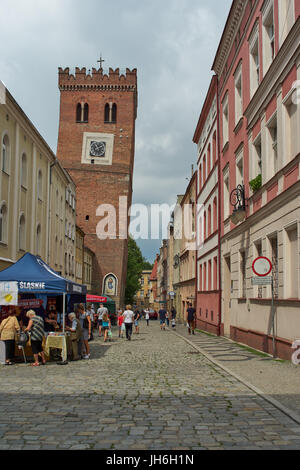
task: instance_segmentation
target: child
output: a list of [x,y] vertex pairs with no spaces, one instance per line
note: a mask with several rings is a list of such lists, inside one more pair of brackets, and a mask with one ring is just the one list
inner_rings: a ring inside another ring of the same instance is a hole
[[107,313],[104,313],[103,316],[102,323],[102,327],[104,331],[104,342],[107,342],[108,334],[108,332],[111,328],[111,323],[109,317]]
[[[123,311],[119,311],[118,318],[119,335],[119,339],[121,336],[123,339],[123,335],[125,327],[124,322],[124,318],[122,312]],[[124,329],[123,327],[124,325]]]
[[175,330],[176,328],[176,323],[175,319],[172,319],[172,329]]

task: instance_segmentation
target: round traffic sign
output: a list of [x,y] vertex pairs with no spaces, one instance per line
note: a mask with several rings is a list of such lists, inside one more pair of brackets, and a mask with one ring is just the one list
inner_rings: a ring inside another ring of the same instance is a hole
[[259,257],[253,261],[252,267],[254,274],[260,277],[265,277],[269,275],[272,271],[273,268],[272,263],[268,258],[264,257]]

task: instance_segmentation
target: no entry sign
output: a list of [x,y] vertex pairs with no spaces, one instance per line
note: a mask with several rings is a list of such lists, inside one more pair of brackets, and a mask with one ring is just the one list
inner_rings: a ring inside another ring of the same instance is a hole
[[272,263],[268,258],[264,257],[259,257],[254,260],[252,267],[253,271],[255,275],[261,277],[265,277],[269,275],[272,271],[273,268]]

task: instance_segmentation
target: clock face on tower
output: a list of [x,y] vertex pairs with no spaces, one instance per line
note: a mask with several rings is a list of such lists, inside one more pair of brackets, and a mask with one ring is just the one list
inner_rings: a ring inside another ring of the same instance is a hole
[[102,141],[91,141],[90,144],[90,156],[93,157],[105,157],[106,149],[106,143]]

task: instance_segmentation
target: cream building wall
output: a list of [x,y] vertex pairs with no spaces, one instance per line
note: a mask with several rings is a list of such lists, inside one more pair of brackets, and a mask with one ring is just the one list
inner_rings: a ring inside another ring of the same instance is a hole
[[[0,104],[0,134],[1,142],[0,165],[0,270],[4,269],[17,261],[27,252],[38,255],[54,269],[75,281],[75,257],[76,227],[75,185],[69,175],[62,167],[49,147],[37,130],[7,90],[5,104]],[[70,258],[71,270],[68,264]]]

